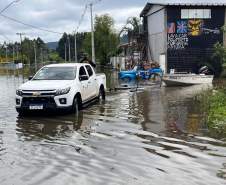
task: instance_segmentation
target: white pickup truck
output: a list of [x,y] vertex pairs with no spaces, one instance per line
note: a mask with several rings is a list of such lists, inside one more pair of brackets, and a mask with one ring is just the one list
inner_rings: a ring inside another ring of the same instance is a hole
[[73,111],[75,112],[82,108],[82,105],[94,99],[98,98],[105,99],[106,83],[106,78],[105,74],[96,74],[94,70],[91,65],[83,63],[65,63],[63,64],[54,64],[45,66],[40,69],[34,76],[30,78],[28,82],[22,84],[16,92],[16,109],[19,114],[23,114],[29,111],[52,110],[64,109]]

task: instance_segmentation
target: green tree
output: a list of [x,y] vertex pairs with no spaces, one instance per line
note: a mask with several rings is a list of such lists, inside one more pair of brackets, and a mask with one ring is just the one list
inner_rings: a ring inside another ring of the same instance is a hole
[[[60,57],[64,59],[65,57],[65,47],[66,45],[66,50],[67,62],[69,59],[69,42],[70,40],[71,54],[71,59],[74,60],[75,60],[75,35],[73,34],[67,34],[65,32],[59,41],[58,44],[57,51]],[[76,44],[78,59],[82,58],[81,57],[81,53],[83,53],[83,51],[82,44],[84,40],[88,34],[89,33],[81,32],[76,34]]]
[[[109,62],[110,58],[110,57],[115,55],[117,51],[117,47],[119,43],[118,35],[115,30],[114,27],[114,21],[112,17],[111,17],[107,14],[99,16],[95,16],[95,26],[94,24],[95,32],[95,48],[96,58],[97,62],[103,65],[107,64]],[[91,33],[87,34],[85,39],[83,43],[83,47],[86,53],[87,53],[91,56]]]
[[[226,48],[224,44],[219,42],[217,42],[214,46],[214,52],[212,56],[207,62],[210,67],[212,67],[213,71],[215,72],[215,76],[217,76],[217,77],[221,74],[223,70],[223,66],[225,66],[226,64]],[[221,30],[225,36],[226,33],[226,26],[223,26]]]
[[140,19],[136,17],[130,17],[129,19],[128,17],[126,24],[122,29],[123,30],[121,30],[119,35],[124,34],[128,36],[128,41],[129,43],[133,41],[134,40],[136,40],[139,35],[141,22],[140,23]]

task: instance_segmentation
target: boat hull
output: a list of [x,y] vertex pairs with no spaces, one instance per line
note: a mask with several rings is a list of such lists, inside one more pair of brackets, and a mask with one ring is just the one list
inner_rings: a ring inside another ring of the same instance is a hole
[[183,75],[177,74],[174,74],[170,75],[164,75],[163,79],[162,79],[166,86],[188,86],[192,85],[207,84],[211,84],[213,80],[213,76],[211,75],[199,75],[189,74]]

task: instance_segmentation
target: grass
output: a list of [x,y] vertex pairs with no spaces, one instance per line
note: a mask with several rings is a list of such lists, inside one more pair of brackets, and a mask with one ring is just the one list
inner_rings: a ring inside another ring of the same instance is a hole
[[209,107],[207,123],[210,130],[211,131],[219,137],[225,137],[226,135],[226,91],[223,89],[216,91],[215,92],[212,96],[209,97]]
[[201,107],[206,114],[206,123],[207,123],[210,135],[217,138],[226,138],[226,89],[224,88],[220,88],[220,89],[204,92],[200,95],[199,96]]

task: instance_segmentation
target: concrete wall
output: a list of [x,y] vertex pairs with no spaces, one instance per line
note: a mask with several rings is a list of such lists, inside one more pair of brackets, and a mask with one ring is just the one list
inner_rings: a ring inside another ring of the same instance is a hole
[[155,5],[149,10],[149,12],[145,15],[147,16],[148,28],[148,38],[149,42],[148,53],[149,59],[152,60],[159,62],[160,55],[164,53],[166,53],[167,48],[166,47],[167,36],[166,31],[166,10],[163,6]]

